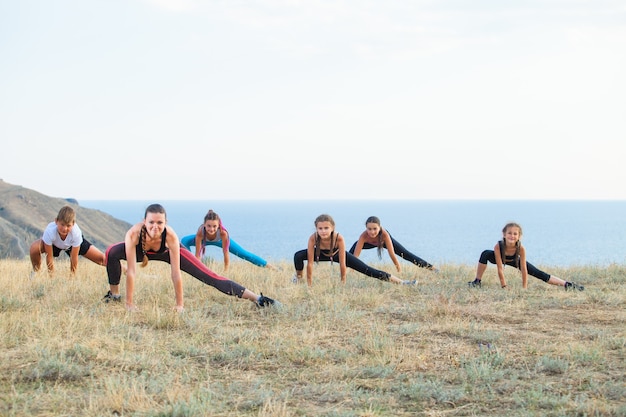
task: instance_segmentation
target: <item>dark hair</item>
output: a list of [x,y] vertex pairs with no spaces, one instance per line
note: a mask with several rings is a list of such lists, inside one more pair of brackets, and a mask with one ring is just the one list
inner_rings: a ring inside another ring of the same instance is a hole
[[[148,263],[148,258],[146,255],[145,240],[145,236],[147,232],[145,224],[142,227],[140,237],[140,241],[143,255],[141,263],[141,267],[145,267]],[[146,219],[148,213],[164,214],[164,215],[167,220],[167,215],[165,210],[163,206],[157,203],[155,203],[148,206],[145,211],[144,215],[144,219]]]
[[[219,215],[211,209],[210,209],[204,217],[204,223],[209,220],[218,220],[218,228],[227,232],[227,229],[223,225],[222,221]],[[206,241],[206,231],[203,223],[202,228],[202,246],[200,250],[202,255],[204,253]],[[224,250],[229,251],[230,235],[228,234],[227,241],[222,243]]]
[[377,246],[377,254],[379,259],[382,259],[382,251],[384,244],[383,235],[382,231],[383,231],[380,220],[377,216],[371,216],[366,219],[365,223],[366,227],[368,223],[374,223],[378,225],[381,230],[380,231],[377,236],[378,243]]
[[146,218],[148,213],[157,213],[164,214],[167,220],[167,217],[166,212],[163,206],[157,203],[155,203],[150,205],[146,208],[144,215],[144,219]]

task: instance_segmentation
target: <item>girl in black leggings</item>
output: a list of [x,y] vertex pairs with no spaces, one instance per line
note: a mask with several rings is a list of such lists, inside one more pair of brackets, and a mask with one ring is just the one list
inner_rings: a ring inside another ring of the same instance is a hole
[[569,282],[540,270],[526,260],[525,248],[521,243],[522,229],[520,225],[516,223],[509,223],[502,229],[503,239],[496,244],[493,250],[486,250],[481,253],[478,264],[475,281],[468,282],[470,287],[480,287],[481,283],[482,277],[487,267],[487,262],[497,265],[497,270],[500,282],[502,288],[507,288],[504,273],[504,265],[510,265],[520,270],[522,275],[522,285],[525,290],[527,287],[527,276],[531,275],[551,285],[563,286],[567,290],[573,289],[584,290],[583,286],[573,282]]
[[106,251],[106,264],[110,289],[103,299],[107,302],[121,300],[119,285],[122,271],[121,260],[126,260],[126,307],[130,312],[138,309],[133,303],[134,281],[137,261],[141,259],[141,266],[146,266],[149,260],[156,260],[166,262],[171,265],[171,275],[175,291],[176,304],[174,309],[179,312],[184,311],[183,292],[181,270],[206,284],[214,287],[223,293],[252,301],[261,307],[276,303],[270,298],[256,294],[237,283],[215,273],[209,269],[189,251],[180,245],[179,239],[173,229],[166,225],[166,215],[165,210],[160,204],[151,204],[145,211],[144,221],[136,224],[126,233],[125,241],[110,246]]
[[345,241],[342,235],[335,231],[335,223],[332,217],[326,214],[322,214],[316,218],[315,222],[316,232],[309,237],[307,249],[297,251],[294,255],[294,264],[296,272],[292,280],[293,282],[297,282],[301,279],[304,268],[304,261],[307,260],[307,282],[309,286],[312,285],[313,268],[313,263],[323,261],[338,262],[340,267],[341,282],[345,284],[347,268],[351,268],[365,275],[385,281],[389,281],[398,284],[416,284],[416,281],[404,281],[386,272],[370,267],[345,249]]
[[362,232],[357,242],[353,244],[349,252],[353,254],[358,258],[362,249],[368,249],[377,248],[378,256],[382,260],[382,250],[386,248],[390,258],[396,267],[398,273],[402,272],[400,264],[395,254],[419,267],[428,269],[438,273],[438,270],[431,264],[409,251],[389,234],[387,230],[382,227],[379,217],[371,216],[365,220],[366,231]]

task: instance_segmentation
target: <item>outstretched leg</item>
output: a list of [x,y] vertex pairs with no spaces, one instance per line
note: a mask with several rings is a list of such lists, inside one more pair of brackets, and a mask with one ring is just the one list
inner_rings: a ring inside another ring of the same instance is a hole
[[93,245],[91,245],[87,251],[83,256],[93,262],[99,265],[104,266],[105,264],[105,255],[97,248]]

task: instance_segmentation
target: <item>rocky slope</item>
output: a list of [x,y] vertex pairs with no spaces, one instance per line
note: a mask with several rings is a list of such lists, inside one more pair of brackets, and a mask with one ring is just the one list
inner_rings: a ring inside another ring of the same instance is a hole
[[20,259],[28,256],[31,243],[42,236],[44,230],[48,223],[54,220],[60,208],[65,205],[70,205],[76,210],[77,222],[86,238],[103,252],[109,245],[123,240],[126,232],[131,225],[108,214],[98,210],[81,207],[76,200],[69,198],[60,198],[50,197],[30,189],[7,183],[0,179],[0,259],[9,258]]

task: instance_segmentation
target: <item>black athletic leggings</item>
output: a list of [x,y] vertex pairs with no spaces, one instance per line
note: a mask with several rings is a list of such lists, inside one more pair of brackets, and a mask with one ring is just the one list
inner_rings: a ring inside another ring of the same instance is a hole
[[[180,252],[180,269],[202,282],[215,288],[221,292],[228,295],[233,295],[241,298],[246,288],[239,284],[217,274],[209,269],[186,248],[181,247]],[[125,243],[121,242],[109,247],[106,251],[106,264],[108,279],[110,285],[119,285],[122,271],[120,259],[126,260]],[[149,260],[156,260],[170,263],[170,253],[168,249],[167,251],[160,253],[149,251],[145,253]],[[143,253],[139,244],[137,247],[137,257],[139,263],[143,257]]]
[[[425,268],[431,268],[434,266],[416,255],[407,250],[404,246],[397,241],[390,235],[391,240],[394,248],[394,252],[399,256],[404,259],[420,267]],[[365,242],[363,246],[363,250],[368,249],[376,248],[379,246]],[[358,241],[354,243],[349,251],[353,255]],[[383,242],[383,248],[387,249],[386,246]]]
[[[550,274],[540,270],[530,263],[526,262],[528,274],[545,282],[548,282],[550,278]],[[479,263],[485,265],[489,262],[496,265],[495,252],[492,250],[484,250],[480,256]],[[506,256],[505,265],[516,267],[518,270],[517,264],[514,256],[510,257]]]
[[[83,237],[83,240],[79,249],[79,254],[80,256],[84,256],[92,245],[90,242]],[[52,245],[53,253],[53,257],[58,257],[63,250],[68,256],[71,256],[71,252],[72,248],[69,248],[64,250],[56,246]]]
[[[368,276],[385,281],[389,281],[391,274],[384,271],[373,268],[369,266],[349,252],[346,252],[346,266]],[[302,271],[304,268],[304,263],[307,259],[307,249],[297,251],[294,255],[294,264],[296,271]],[[339,262],[339,258],[338,253],[331,257],[320,251],[319,261],[330,261]]]

